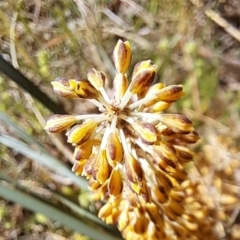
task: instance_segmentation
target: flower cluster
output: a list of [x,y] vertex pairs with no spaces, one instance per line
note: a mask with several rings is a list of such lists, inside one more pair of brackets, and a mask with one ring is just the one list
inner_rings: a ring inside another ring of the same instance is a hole
[[238,143],[239,141],[232,136],[220,134],[217,130],[212,130],[209,135],[209,129],[208,132],[209,136],[206,138],[207,142],[202,148],[203,152],[196,157],[195,164],[199,170],[201,178],[205,180],[205,195],[204,199],[205,205],[215,210],[211,214],[215,219],[219,234],[221,238],[238,239],[240,239],[240,227],[236,220],[238,217],[234,213],[236,210],[236,205],[239,204],[240,191],[239,185],[237,185],[240,168],[239,153]]
[[48,121],[44,129],[51,133],[56,133],[70,128],[67,133],[68,142],[75,146],[74,157],[76,161],[72,169],[78,175],[82,175],[89,179],[89,188],[93,191],[93,196],[96,200],[100,199],[105,201],[105,205],[100,209],[99,216],[109,224],[116,224],[126,239],[192,239],[187,237],[194,235],[191,222],[188,217],[184,204],[185,191],[181,185],[189,179],[184,165],[193,159],[194,154],[186,145],[196,142],[199,138],[188,118],[180,114],[164,113],[172,104],[183,96],[183,85],[166,86],[162,83],[153,84],[158,67],[149,60],[141,61],[135,65],[130,82],[126,73],[130,63],[132,55],[129,41],[124,42],[119,40],[113,52],[113,58],[116,70],[116,75],[113,82],[115,96],[111,99],[105,89],[106,77],[103,73],[93,68],[88,71],[86,79],[77,80],[73,79],[57,78],[52,84],[55,92],[63,97],[86,99],[98,107],[99,114],[75,115],[54,115]]

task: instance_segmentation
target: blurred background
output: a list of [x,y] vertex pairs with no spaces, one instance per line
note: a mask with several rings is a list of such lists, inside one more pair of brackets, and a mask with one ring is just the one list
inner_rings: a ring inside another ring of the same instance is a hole
[[[104,224],[95,216],[102,203],[90,201],[86,180],[74,175],[71,170],[73,160],[71,146],[65,142],[65,135],[47,134],[43,129],[46,119],[54,113],[71,113],[78,114],[97,111],[92,105],[82,101],[61,98],[54,94],[50,82],[60,76],[68,78],[85,78],[88,69],[93,67],[105,73],[110,80],[115,74],[112,60],[112,52],[118,39],[129,40],[132,48],[133,55],[131,71],[137,61],[151,59],[160,67],[155,81],[169,84],[183,84],[185,96],[168,111],[183,113],[192,120],[202,139],[193,147],[196,152],[195,169],[189,168],[189,173],[194,178],[201,178],[208,190],[209,196],[217,210],[215,218],[220,223],[223,239],[240,239],[240,200],[240,119],[240,2],[236,0],[206,0],[202,1],[180,0],[101,0],[97,1],[89,0],[44,0],[0,0],[0,176],[0,240],[4,239],[71,239],[75,240],[92,239],[122,239],[116,228]],[[109,82],[109,92],[112,86]],[[12,65],[17,71],[12,70]]]

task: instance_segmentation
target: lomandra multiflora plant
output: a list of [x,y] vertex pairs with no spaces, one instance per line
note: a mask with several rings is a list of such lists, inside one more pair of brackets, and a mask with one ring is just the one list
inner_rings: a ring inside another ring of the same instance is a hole
[[101,200],[106,204],[99,210],[99,217],[107,223],[117,225],[124,238],[130,240],[139,239],[162,239],[215,239],[214,228],[214,222],[209,213],[212,210],[205,206],[201,189],[198,184],[189,179],[185,167],[187,163],[193,160],[194,153],[188,148],[188,144],[195,143],[199,138],[190,120],[182,114],[164,113],[172,104],[183,96],[183,85],[173,85],[167,86],[161,82],[152,85],[157,71],[157,66],[150,60],[141,61],[135,65],[130,82],[126,73],[131,61],[132,54],[129,42],[119,40],[113,52],[113,59],[117,73],[113,80],[114,96],[110,97],[105,89],[106,78],[105,74],[93,68],[88,71],[87,78],[78,80],[74,79],[58,78],[52,82],[54,92],[63,97],[85,99],[97,106],[99,110],[99,114],[75,115],[54,115],[48,121],[44,129],[51,133],[56,133],[68,129],[67,134],[68,142],[75,147],[74,155],[75,163],[72,169],[77,175],[85,176],[89,181],[89,186],[95,200]]

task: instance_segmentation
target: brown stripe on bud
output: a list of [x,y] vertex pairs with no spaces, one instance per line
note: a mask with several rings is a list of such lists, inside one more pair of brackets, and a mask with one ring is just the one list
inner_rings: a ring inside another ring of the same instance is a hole
[[59,95],[63,97],[74,98],[75,98],[78,96],[71,90],[70,85],[68,79],[60,77],[59,77],[55,79],[56,80],[51,82],[51,83],[53,86],[53,90]]
[[43,128],[46,130],[50,133],[57,133],[65,130],[73,125],[77,122],[76,116],[70,115],[58,115],[58,114],[50,117],[47,122],[45,127]]
[[170,85],[160,90],[159,93],[156,94],[156,99],[159,101],[163,101],[172,102],[176,101],[182,97],[184,93],[183,92],[183,86],[181,85]]
[[161,215],[161,209],[159,209],[159,208],[156,204],[152,203],[147,203],[145,207],[146,210],[150,218],[153,223],[157,224],[159,224],[157,225],[162,227],[159,229],[163,229],[164,228],[163,215],[162,213]]
[[153,155],[155,161],[154,163],[161,169],[165,172],[169,173],[173,173],[175,172],[178,165],[175,158],[174,160],[165,157],[162,152],[159,148],[158,146],[154,146]]
[[178,217],[178,215],[177,215],[171,210],[172,209],[164,205],[163,209],[164,213],[167,217],[169,220],[173,221],[177,221]]
[[87,161],[84,167],[84,171],[87,176],[91,176],[92,175],[93,167],[94,164],[96,160],[96,154],[94,153],[93,152]]
[[81,160],[89,158],[92,152],[92,149],[95,142],[93,139],[90,139],[88,140],[82,144],[78,146],[75,147],[74,154],[74,158],[79,161],[81,161]]
[[173,212],[175,214],[178,216],[181,216],[184,212],[184,208],[182,204],[176,201],[171,198],[170,197],[170,201],[167,203],[167,207],[170,208]]
[[156,174],[157,183],[160,187],[160,185],[164,187],[164,188],[167,193],[168,195],[173,187],[173,185],[171,179],[163,172],[162,171],[158,171]]
[[109,177],[111,172],[111,168],[108,163],[106,156],[106,154],[105,150],[100,150],[98,154],[95,159],[92,171],[92,176],[95,180],[99,181],[100,184],[103,184]]
[[191,121],[186,117],[184,115],[178,114],[161,114],[160,121],[173,130],[174,132],[179,133],[188,133],[194,131],[194,128]]
[[195,153],[188,148],[183,146],[178,145],[174,145],[174,149],[175,148],[177,152],[177,156],[179,160],[183,162],[187,162],[192,160],[195,154]]
[[151,192],[148,186],[147,187],[146,181],[142,181],[142,184],[140,193],[138,197],[140,201],[142,204],[143,205],[152,201],[151,194]]
[[110,178],[109,179],[108,186],[108,190],[110,194],[110,195],[117,196],[120,194],[121,194],[123,188],[123,184],[120,172],[119,171],[119,170],[114,169],[111,174]]
[[60,84],[66,87],[70,87],[69,83],[67,78],[62,77],[58,77],[53,81],[55,82],[62,83]]
[[154,125],[151,124],[146,122],[139,121],[135,120],[132,126],[142,140],[147,143],[155,143],[153,142],[157,141],[157,131]]
[[156,198],[159,203],[166,203],[168,201],[169,197],[168,198],[168,193],[163,186],[159,185],[160,186],[156,186],[153,190],[153,194],[155,198]]
[[149,220],[145,217],[138,217],[137,219],[136,217],[136,222],[134,224],[134,231],[136,234],[141,236],[141,235],[145,234],[146,230],[147,232]]
[[108,160],[110,165],[116,165],[117,163],[122,161],[123,157],[123,148],[118,136],[117,132],[113,132],[115,133],[110,133],[110,134],[107,141],[106,154]]
[[137,63],[134,67],[133,71],[132,76],[139,74],[137,73],[139,72],[145,69],[146,69],[152,65],[153,65],[153,64],[152,60],[144,60],[146,61],[141,61]]
[[169,175],[175,179],[179,182],[182,182],[186,180],[188,176],[187,172],[183,169],[176,168],[175,171],[170,173]]
[[125,161],[125,165],[126,173],[127,176],[130,181],[130,182],[135,183],[141,182],[143,178],[143,171],[139,163],[132,155],[133,154],[127,154]]
[[177,168],[177,164],[172,161],[173,160],[165,159],[160,159],[159,162],[158,166],[164,171],[168,173],[173,173],[177,170],[174,170]]
[[106,78],[106,76],[101,72],[93,68],[92,68],[88,70],[87,77],[89,81],[95,89],[99,90],[100,88],[104,86]]
[[79,97],[81,98],[92,99],[96,99],[98,98],[100,94],[87,79],[78,80],[72,79],[70,79],[69,82],[71,90]]
[[172,144],[169,143],[165,141],[160,141],[157,147],[155,148],[159,155],[161,155],[161,157],[165,159],[169,159],[175,162],[177,161],[177,153],[175,149]]
[[192,144],[190,143],[196,143],[200,138],[199,134],[195,131],[192,131],[194,132],[190,132],[189,134],[184,134],[184,135],[182,134],[178,137],[180,140],[186,143]]
[[149,88],[152,83],[154,79],[156,74],[157,66],[155,65],[153,65],[149,67],[148,68],[137,71],[137,74],[132,76],[132,81],[130,85],[129,90],[132,94],[141,94],[142,91],[145,91],[144,92]]
[[121,41],[123,40],[119,40],[115,48],[114,49],[113,55],[113,59],[117,72],[122,73],[124,74],[127,70],[129,66],[131,59],[132,55],[131,51],[130,44],[128,41],[124,42]]
[[180,203],[182,203],[184,201],[185,197],[185,193],[180,190],[181,191],[172,190],[170,193],[170,197],[176,201]]
[[156,125],[155,126],[159,134],[163,135],[170,136],[177,133],[174,132],[164,124],[161,122],[160,122]]
[[80,145],[82,144],[89,139],[91,135],[96,128],[97,126],[97,122],[94,120],[89,120],[80,125],[77,125],[70,130],[66,135],[68,136],[68,142],[73,144],[76,145]]

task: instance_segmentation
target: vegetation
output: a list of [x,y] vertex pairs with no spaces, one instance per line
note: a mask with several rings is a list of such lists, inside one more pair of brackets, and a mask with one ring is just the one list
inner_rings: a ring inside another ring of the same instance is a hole
[[[128,72],[131,76],[134,65],[141,60],[151,59],[158,67],[156,73],[155,82],[161,82],[167,85],[177,85],[182,84],[185,95],[165,112],[183,114],[192,120],[194,126],[201,138],[192,148],[196,154],[193,163],[187,164],[185,168],[191,181],[198,183],[190,186],[201,201],[200,208],[205,214],[203,220],[196,207],[192,209],[195,215],[199,214],[199,224],[204,222],[207,217],[213,219],[207,226],[218,233],[215,239],[239,239],[239,208],[240,134],[239,130],[240,96],[239,60],[240,52],[240,5],[237,0],[199,1],[188,0],[118,1],[105,0],[97,1],[81,1],[47,0],[49,1],[2,0],[0,4],[0,47],[1,51],[0,78],[1,99],[0,106],[0,239],[109,239],[122,239],[121,235],[115,226],[107,225],[96,216],[105,203],[99,200],[93,201],[87,187],[87,180],[70,172],[74,162],[72,147],[67,143],[65,134],[48,134],[44,129],[47,119],[54,113],[82,114],[97,113],[95,106],[83,100],[62,98],[53,93],[51,82],[58,77],[65,77],[69,79],[87,78],[88,69],[93,68],[103,71],[108,79],[114,79],[115,73],[112,52],[119,39],[130,41],[133,57]],[[110,80],[107,84],[109,96],[113,93]],[[10,63],[18,72],[11,69],[6,63]],[[184,204],[188,204],[191,194],[186,198]]]

